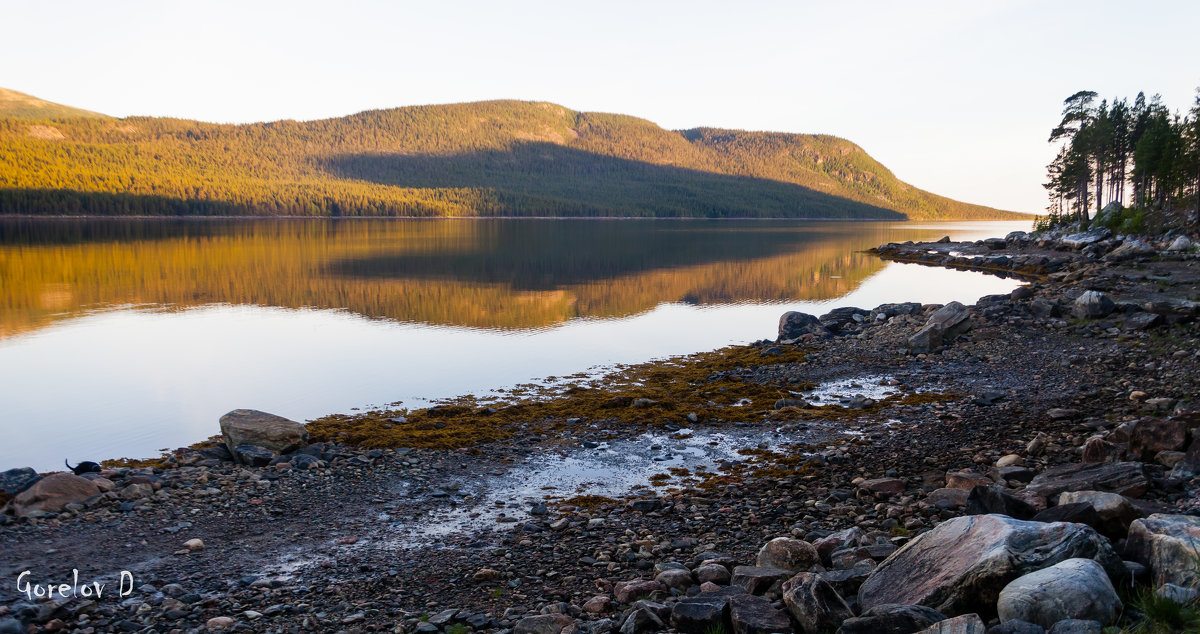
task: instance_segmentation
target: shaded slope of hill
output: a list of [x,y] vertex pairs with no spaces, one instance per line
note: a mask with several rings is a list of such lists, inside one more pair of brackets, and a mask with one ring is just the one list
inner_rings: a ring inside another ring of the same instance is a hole
[[577,112],[549,103],[496,101],[369,111],[345,117],[307,122],[284,121],[239,125],[222,125],[162,118],[40,120],[0,119],[0,213],[31,213],[457,216],[639,216],[852,218],[1003,218],[1006,212],[945,199],[904,184],[855,145],[836,137],[701,129],[676,132],[630,116]]

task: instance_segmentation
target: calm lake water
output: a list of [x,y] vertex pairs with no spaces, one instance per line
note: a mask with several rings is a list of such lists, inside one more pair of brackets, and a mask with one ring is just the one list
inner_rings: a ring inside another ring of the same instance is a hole
[[64,460],[150,456],[215,435],[220,414],[235,408],[256,408],[300,420],[401,402],[417,408],[433,399],[472,394],[609,365],[701,351],[775,336],[778,316],[788,309],[820,314],[838,306],[870,307],[896,301],[973,303],[981,295],[1010,291],[1017,283],[991,276],[884,262],[859,251],[890,241],[1001,236],[1030,223],[831,223],[766,221],[383,220],[0,220],[0,457],[0,469],[26,465],[48,471]]

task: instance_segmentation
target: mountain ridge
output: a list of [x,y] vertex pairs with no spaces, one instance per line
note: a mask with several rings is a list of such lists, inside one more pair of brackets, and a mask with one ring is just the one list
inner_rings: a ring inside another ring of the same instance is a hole
[[953,200],[906,185],[854,143],[834,136],[697,128],[673,131],[630,115],[574,111],[548,102],[492,101],[368,110],[341,117],[304,121],[285,120],[245,124],[219,124],[159,117],[95,118],[0,118],[0,213],[47,213],[227,215],[503,216],[773,217],[852,219],[1018,219],[1026,216]]

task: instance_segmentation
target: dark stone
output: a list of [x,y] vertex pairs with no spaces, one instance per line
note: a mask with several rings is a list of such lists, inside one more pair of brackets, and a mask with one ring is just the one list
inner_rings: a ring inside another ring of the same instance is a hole
[[234,460],[233,455],[224,444],[201,448],[197,452],[206,458],[229,462]]
[[1033,494],[1048,498],[1054,497],[1065,491],[1093,490],[1115,492],[1128,497],[1139,497],[1147,491],[1150,485],[1142,464],[1138,462],[1117,462],[1115,463],[1072,463],[1049,468],[1030,482],[1027,491]]
[[1085,524],[1099,531],[1104,523],[1092,505],[1086,502],[1063,504],[1048,508],[1038,513],[1033,517],[1033,521],[1044,522],[1068,522]]
[[1098,621],[1075,619],[1067,619],[1056,623],[1050,629],[1048,634],[1102,634],[1103,630],[1102,624]]
[[1024,520],[1032,518],[1037,514],[1037,510],[1026,502],[1008,493],[998,486],[989,486],[977,485],[971,489],[967,499],[966,510],[967,515],[994,514],[1000,514],[1015,518]]
[[795,311],[788,311],[780,317],[778,332],[778,340],[781,341],[797,339],[805,335],[826,336],[830,334],[828,329],[822,324],[818,318],[812,315]]
[[41,476],[33,469],[28,467],[10,469],[0,473],[0,490],[14,496],[27,489],[35,483],[41,480]]
[[984,406],[990,406],[1003,399],[1006,397],[1006,393],[1001,391],[985,390],[975,396],[972,402],[977,405]]
[[853,613],[842,597],[830,584],[817,574],[801,572],[783,584],[783,600],[789,611],[799,626],[799,630],[805,634],[816,634],[834,629],[845,620],[854,617]]
[[864,581],[868,578],[876,566],[870,563],[861,562],[856,564],[852,568],[841,570],[831,570],[819,573],[820,577],[828,583],[843,597],[855,597]]
[[654,611],[643,607],[635,609],[631,612],[619,629],[620,634],[643,634],[647,632],[655,632],[666,628],[666,626]]
[[1039,625],[1018,619],[1014,619],[988,629],[986,634],[1045,634],[1045,630]]
[[988,471],[988,476],[997,482],[1006,482],[1010,480],[1027,483],[1031,481],[1036,475],[1035,471],[1027,467],[1021,466],[1007,466],[1005,467],[994,467]]
[[889,604],[881,604],[868,609],[859,617],[846,620],[837,631],[837,634],[910,634],[920,631],[948,617],[930,607],[911,605]]
[[737,595],[729,598],[730,618],[735,634],[759,634],[792,633],[791,621],[785,613],[773,607],[770,602],[761,597],[750,595]]
[[1082,462],[1119,462],[1125,459],[1127,451],[1127,445],[1123,444],[1110,442],[1102,438],[1097,437],[1093,437],[1086,442],[1083,450],[1082,457]]
[[318,467],[320,460],[315,456],[305,453],[298,453],[288,458],[289,461],[294,469],[306,470]]
[[1129,453],[1135,458],[1146,461],[1152,461],[1159,451],[1174,451],[1182,449],[1187,441],[1188,431],[1186,424],[1182,420],[1149,418],[1140,420],[1134,425],[1129,442]]
[[234,453],[239,463],[251,466],[258,467],[267,466],[272,460],[276,458],[276,453],[268,449],[252,445],[240,445],[234,448]]
[[707,634],[720,628],[729,631],[733,628],[729,620],[729,596],[712,593],[702,593],[694,597],[690,597],[682,599],[672,607],[670,620],[672,627],[688,634]]
[[833,332],[839,331],[847,326],[865,321],[866,317],[870,315],[870,311],[854,307],[839,307],[819,317],[820,323]]
[[1127,316],[1124,320],[1124,328],[1128,330],[1147,330],[1161,325],[1164,321],[1163,315],[1149,312],[1136,312]]
[[768,591],[771,587],[784,581],[791,577],[792,573],[781,569],[743,565],[734,568],[732,580],[732,585],[738,585],[746,589],[750,594],[761,595]]
[[643,498],[634,500],[629,503],[629,506],[633,509],[640,512],[650,512],[656,510],[662,506],[659,500],[655,498]]

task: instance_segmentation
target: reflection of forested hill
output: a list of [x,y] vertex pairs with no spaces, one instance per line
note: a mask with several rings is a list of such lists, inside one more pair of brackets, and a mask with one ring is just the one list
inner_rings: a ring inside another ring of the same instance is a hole
[[120,119],[74,117],[70,111],[34,110],[30,116],[73,118],[0,118],[0,213],[360,216],[574,216],[900,218],[1000,218],[1009,213],[950,200],[906,185],[852,142],[830,136],[701,129],[674,132],[630,116],[575,112],[550,103],[497,101],[370,111],[336,119],[227,125],[148,117]]
[[[220,303],[289,307],[343,308],[369,317],[475,327],[524,328],[549,326],[578,316],[611,317],[633,315],[665,302],[714,303],[827,299],[845,294],[882,265],[877,259],[854,252],[887,241],[886,229],[864,224],[777,227],[764,223],[738,224],[557,221],[259,221],[163,223],[151,230],[142,223],[0,221],[0,336],[12,335],[93,309],[121,305],[163,305],[180,308]],[[27,245],[36,233],[52,244]]]

